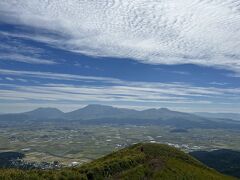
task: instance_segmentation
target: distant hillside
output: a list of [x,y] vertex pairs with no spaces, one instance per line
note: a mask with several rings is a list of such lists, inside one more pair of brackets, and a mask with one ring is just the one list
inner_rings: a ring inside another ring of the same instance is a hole
[[4,121],[4,120],[8,121],[12,121],[16,120],[17,121],[34,120],[51,119],[59,118],[64,117],[64,112],[63,112],[56,108],[38,108],[36,109],[28,112],[20,113],[4,114],[0,114],[0,120]]
[[79,119],[86,120],[95,119],[112,118],[121,119],[125,118],[138,119],[156,119],[167,120],[173,118],[179,118],[187,120],[193,119],[193,117],[195,121],[202,121],[204,118],[196,116],[197,115],[192,114],[174,111],[172,111],[166,108],[153,109],[149,109],[141,111],[133,110],[132,109],[120,108],[113,107],[111,106],[99,105],[95,104],[97,105],[89,105],[81,109],[67,113],[63,116],[67,119]]
[[236,121],[228,119],[223,119],[209,118],[203,117],[188,113],[173,111],[166,108],[153,109],[149,109],[141,111],[123,108],[118,108],[110,106],[98,105],[89,105],[85,107],[71,112],[65,113],[57,109],[53,108],[39,108],[35,110],[29,112],[14,114],[10,114],[0,115],[0,122],[16,121],[15,124],[21,122],[30,122],[39,120],[38,122],[48,121],[50,120],[55,122],[64,121],[79,121],[83,124],[115,124],[122,125],[120,124],[143,125],[154,125],[169,126],[177,128],[185,129],[192,128],[221,128],[240,129],[240,121]]
[[231,150],[223,149],[221,150],[216,150],[208,152],[209,151],[199,151],[191,152],[190,154],[200,161],[208,166],[213,168],[225,174],[228,174],[240,178],[240,152]]
[[200,112],[196,112],[198,113],[193,113],[195,114],[203,117],[212,118],[220,118],[231,119],[235,120],[240,121],[240,113],[216,113]]
[[44,171],[32,171],[10,170],[0,170],[0,179],[20,179],[18,180],[27,179],[71,179],[94,180],[102,180],[106,179],[113,180],[117,179],[132,180],[137,180],[141,179],[150,180],[157,180],[161,179],[166,180],[172,179],[181,180],[185,179],[208,180],[208,179],[215,180],[230,180],[235,178],[226,176],[217,172],[216,171],[205,166],[190,156],[179,150],[169,146],[157,144],[146,144],[138,144],[113,153],[77,168],[68,168],[60,170]]
[[138,111],[130,109],[121,108],[117,108],[110,106],[100,105],[96,105],[92,104],[94,105],[89,105],[83,108],[67,113],[66,113],[64,117],[67,119],[76,120],[80,120],[78,119],[85,120],[93,119],[108,118],[124,118],[135,117],[138,113]]
[[64,116],[64,113],[58,109],[54,108],[37,108],[39,109],[35,109],[35,110],[24,113],[22,114],[29,115],[27,116],[32,117],[36,119],[45,118],[51,119],[54,118],[58,118]]

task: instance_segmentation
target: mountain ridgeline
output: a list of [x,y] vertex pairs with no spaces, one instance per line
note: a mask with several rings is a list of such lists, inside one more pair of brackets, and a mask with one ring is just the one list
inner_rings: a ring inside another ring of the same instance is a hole
[[195,114],[203,117],[214,118],[230,119],[240,121],[240,113],[216,113],[200,112],[196,112],[198,113],[193,113]]
[[170,110],[166,108],[154,109],[150,109],[139,111],[130,109],[122,108],[116,108],[111,106],[99,105],[89,105],[85,107],[71,112],[65,113],[55,108],[39,108],[35,110],[23,113],[13,114],[6,114],[0,115],[0,121],[19,121],[17,122],[26,121],[35,121],[39,120],[44,121],[79,121],[83,124],[120,124],[143,125],[159,125],[176,127],[181,128],[221,128],[240,129],[240,121],[237,121],[229,119],[220,118],[211,118],[199,116],[194,114],[188,113],[179,112]]
[[215,180],[230,180],[234,178],[222,174],[204,165],[189,155],[175,148],[165,145],[149,143],[144,144],[140,143],[118,151],[79,167],[73,168],[66,168],[59,170],[49,170],[45,171],[39,170],[35,170],[25,171],[12,169],[6,170],[0,170],[0,179],[14,179],[18,180],[27,179],[50,179],[54,180],[63,179],[94,180],[114,179],[133,180],[145,179],[146,180],[157,180],[161,179],[166,180],[173,179],[184,180],[191,179],[204,180],[208,179]]

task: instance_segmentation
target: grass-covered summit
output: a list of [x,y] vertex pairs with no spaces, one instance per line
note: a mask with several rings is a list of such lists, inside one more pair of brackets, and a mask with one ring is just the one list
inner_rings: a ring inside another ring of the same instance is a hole
[[17,179],[21,180],[28,179],[73,179],[71,180],[80,179],[90,180],[113,179],[122,179],[137,180],[141,179],[145,180],[164,179],[168,180],[175,179],[179,180],[183,179],[202,180],[214,179],[218,180],[225,179],[235,179],[221,174],[205,166],[189,155],[175,148],[165,145],[149,143],[137,144],[113,153],[77,168],[68,168],[60,170],[42,171],[38,171],[4,170],[0,170],[0,179]]

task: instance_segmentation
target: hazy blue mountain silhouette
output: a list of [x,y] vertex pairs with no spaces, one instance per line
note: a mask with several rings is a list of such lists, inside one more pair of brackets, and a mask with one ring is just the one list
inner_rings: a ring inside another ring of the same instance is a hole
[[22,113],[14,114],[8,114],[0,115],[0,120],[9,121],[20,121],[43,120],[45,121],[50,120],[75,121],[79,121],[83,124],[120,124],[143,125],[155,125],[170,126],[180,128],[227,128],[240,129],[240,122],[221,118],[222,119],[210,118],[202,117],[195,114],[173,111],[166,108],[153,109],[149,109],[140,111],[131,109],[123,108],[118,108],[104,105],[92,104],[74,111],[65,113],[55,108],[39,108],[32,111]]

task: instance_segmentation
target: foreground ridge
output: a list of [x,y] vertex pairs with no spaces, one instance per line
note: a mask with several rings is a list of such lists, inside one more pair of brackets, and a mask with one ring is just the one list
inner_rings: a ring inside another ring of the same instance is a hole
[[150,143],[140,143],[110,154],[77,168],[67,168],[60,170],[50,170],[46,171],[38,170],[25,171],[12,169],[6,170],[0,170],[0,179],[46,179],[73,179],[90,180],[113,179],[127,179],[131,180],[146,179],[183,179],[195,179],[204,180],[211,179],[215,180],[223,179],[230,180],[234,178],[221,174],[214,170],[204,165],[189,155],[173,147],[166,145]]

